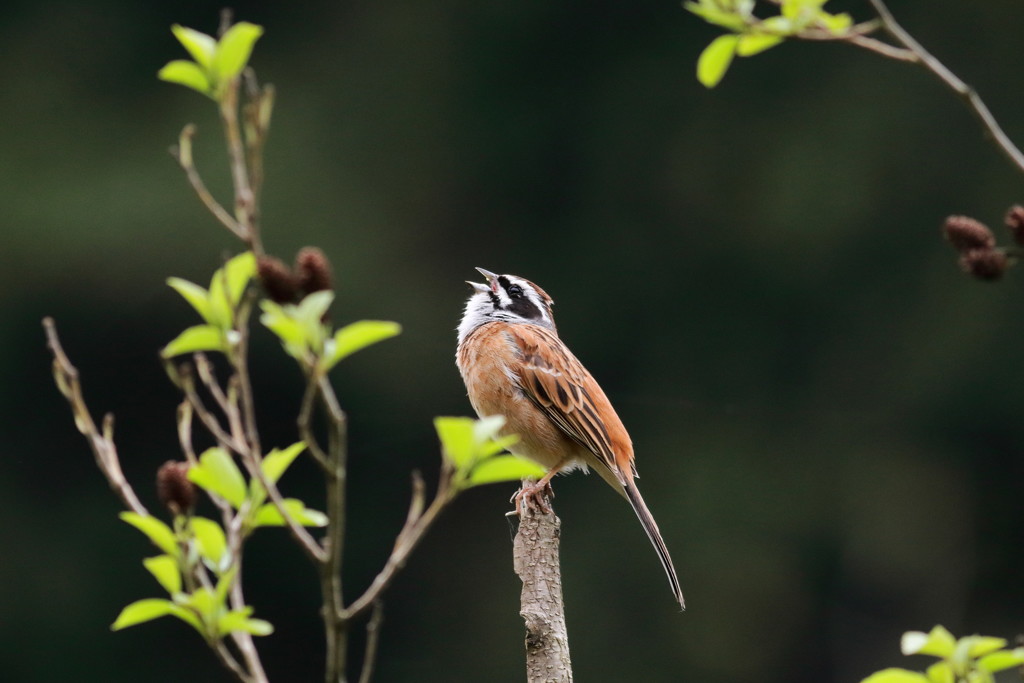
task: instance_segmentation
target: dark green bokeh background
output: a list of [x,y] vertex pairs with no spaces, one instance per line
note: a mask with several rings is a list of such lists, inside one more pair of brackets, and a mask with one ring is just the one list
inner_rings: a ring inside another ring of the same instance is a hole
[[[1020,175],[985,141],[970,114],[925,72],[840,45],[787,45],[740,64],[710,93],[694,80],[695,59],[715,33],[673,1],[350,1],[302,5],[235,3],[236,17],[266,25],[253,64],[280,92],[269,149],[265,211],[267,248],[287,258],[306,243],[324,247],[337,269],[339,319],[380,318],[402,321],[404,335],[347,361],[335,377],[352,422],[352,501],[346,579],[351,597],[374,576],[405,514],[410,470],[421,468],[432,482],[438,459],[431,417],[471,411],[453,363],[454,331],[474,266],[525,275],[554,294],[561,334],[601,381],[634,437],[644,493],[674,554],[690,609],[677,614],[653,552],[627,506],[598,479],[575,476],[557,481],[569,626],[578,681],[852,682],[883,666],[909,664],[897,653],[900,633],[941,623],[955,632],[1012,636],[1021,631],[1021,362],[1021,272],[994,286],[961,277],[937,230],[946,214],[965,212],[997,224],[1008,204],[1024,200]],[[123,604],[160,591],[138,561],[153,549],[115,516],[118,510],[51,380],[39,320],[53,314],[95,411],[114,411],[125,469],[149,503],[156,466],[175,455],[174,392],[158,364],[156,350],[195,317],[163,281],[172,274],[203,282],[236,243],[206,215],[165,150],[187,121],[199,124],[198,164],[217,192],[226,190],[224,158],[213,107],[199,96],[154,78],[163,62],[185,55],[167,29],[174,22],[214,31],[219,4],[108,2],[10,2],[0,15],[0,154],[3,458],[0,481],[0,672],[10,681],[217,681],[227,679],[193,633],[169,619],[113,635],[107,628]],[[512,486],[491,486],[465,494],[430,534],[388,596],[378,681],[522,681],[522,629],[505,512]],[[1013,137],[1024,141],[1020,88],[1024,2],[893,2],[891,7],[920,40],[981,91]],[[250,600],[279,630],[262,644],[274,681],[318,680],[321,652],[314,573],[282,532],[268,531],[253,540],[248,563]],[[258,399],[269,444],[291,443],[299,375],[264,333],[255,346]],[[319,504],[315,473],[307,464],[289,475],[284,487]],[[865,19],[865,1],[844,5]]]

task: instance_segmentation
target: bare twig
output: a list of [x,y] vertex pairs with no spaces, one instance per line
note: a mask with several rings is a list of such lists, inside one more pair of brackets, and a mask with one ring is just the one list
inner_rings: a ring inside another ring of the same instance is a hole
[[121,468],[116,447],[113,441],[113,416],[108,414],[104,417],[102,432],[98,429],[92,418],[83,396],[77,368],[72,364],[62,348],[53,319],[47,316],[43,321],[48,346],[53,356],[53,373],[56,384],[68,402],[72,410],[76,427],[86,438],[93,452],[97,465],[106,478],[111,488],[128,508],[139,515],[148,516],[148,510],[139,500],[125,477]]
[[244,683],[249,683],[253,680],[237,661],[234,656],[223,641],[218,641],[213,647],[214,652],[218,658],[232,673],[236,678]]
[[[984,129],[1003,153],[1019,170],[1024,171],[1024,155],[1003,130],[974,88],[964,82],[932,55],[896,21],[883,0],[870,0],[881,21],[883,29],[900,45],[915,56],[914,61],[920,64],[936,76],[962,99],[979,121]],[[881,53],[891,57],[893,55]]]
[[442,473],[442,482],[430,506],[421,514],[416,514],[417,510],[421,509],[424,501],[424,485],[418,473],[413,474],[413,494],[406,522],[396,539],[396,544],[384,566],[364,593],[352,603],[342,614],[345,619],[357,618],[376,602],[405,564],[408,557],[444,508],[455,496],[448,483],[448,473]]
[[220,110],[226,141],[234,191],[234,219],[241,228],[242,232],[240,236],[257,256],[262,256],[264,253],[259,233],[254,219],[256,214],[255,205],[256,199],[251,186],[249,173],[246,162],[246,151],[239,121],[238,103],[239,91],[239,79],[235,79],[232,83],[226,85],[220,104]]
[[550,682],[569,683],[573,680],[563,602],[559,558],[559,536],[560,522],[553,511],[543,511],[524,504],[520,510],[520,525],[514,541],[514,568],[523,583],[521,598],[521,612],[526,628],[526,650],[527,678],[530,683]]
[[358,683],[370,683],[374,674],[378,648],[381,626],[383,619],[383,603],[379,600],[374,603],[372,614],[366,626],[367,637],[361,674]]
[[311,378],[307,378],[307,384],[302,401],[299,416],[297,422],[300,435],[308,450],[325,474],[330,474],[331,468],[327,454],[320,445],[314,434],[312,425],[314,408],[319,389],[318,382]]
[[179,137],[179,144],[171,150],[172,155],[178,162],[193,189],[201,201],[215,218],[238,238],[245,241],[246,236],[243,228],[231,215],[213,196],[206,187],[193,162],[192,149],[192,141],[196,131],[195,124],[188,124],[182,131]]

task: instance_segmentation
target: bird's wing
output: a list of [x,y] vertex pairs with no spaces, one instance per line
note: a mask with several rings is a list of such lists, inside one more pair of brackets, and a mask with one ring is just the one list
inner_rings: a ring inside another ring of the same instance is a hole
[[536,325],[517,325],[511,327],[510,333],[521,354],[521,362],[518,367],[518,381],[523,393],[555,423],[565,434],[588,450],[621,481],[633,474],[632,447],[628,434],[604,393],[591,375],[552,331]]

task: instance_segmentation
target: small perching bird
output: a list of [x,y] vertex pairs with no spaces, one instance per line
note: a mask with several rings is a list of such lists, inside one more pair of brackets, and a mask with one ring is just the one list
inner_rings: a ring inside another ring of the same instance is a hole
[[519,435],[520,440],[508,449],[549,469],[541,481],[517,494],[517,501],[532,498],[551,484],[550,479],[558,473],[591,468],[630,502],[659,557],[680,608],[686,607],[671,558],[659,529],[633,480],[637,476],[631,439],[601,387],[558,336],[552,314],[553,300],[536,284],[514,275],[499,275],[477,267],[488,284],[469,282],[475,291],[468,300],[458,331],[457,363],[473,407],[479,416],[503,415],[506,419],[502,433]]

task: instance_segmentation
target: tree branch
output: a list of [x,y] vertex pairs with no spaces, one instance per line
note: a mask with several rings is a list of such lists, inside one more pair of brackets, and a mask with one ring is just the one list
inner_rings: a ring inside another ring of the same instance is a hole
[[573,680],[563,602],[559,558],[560,521],[553,511],[545,512],[525,503],[520,510],[520,525],[514,541],[513,554],[515,571],[522,581],[521,612],[526,628],[525,642],[528,683],[569,683]]
[[72,364],[62,348],[53,319],[48,316],[42,320],[48,346],[53,356],[53,375],[58,388],[69,404],[72,410],[76,427],[86,438],[93,452],[97,465],[106,478],[111,488],[119,497],[127,508],[142,516],[149,516],[149,512],[139,500],[131,486],[126,479],[121,468],[116,447],[113,441],[113,417],[110,413],[103,418],[102,432],[95,424],[83,397],[77,368]]
[[[915,56],[915,62],[920,64],[936,76],[962,99],[1000,150],[1020,171],[1024,172],[1024,155],[1004,131],[976,91],[962,80],[931,54],[897,22],[883,0],[870,0],[882,23],[882,28],[903,47]],[[860,43],[860,47],[868,47]],[[884,55],[892,57],[891,53]]]

